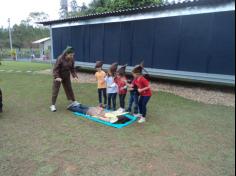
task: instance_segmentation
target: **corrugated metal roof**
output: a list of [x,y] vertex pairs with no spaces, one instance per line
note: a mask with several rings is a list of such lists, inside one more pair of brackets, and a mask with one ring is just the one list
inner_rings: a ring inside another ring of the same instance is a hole
[[229,2],[233,2],[236,0],[183,0],[185,1],[175,2],[168,2],[163,4],[157,5],[153,5],[141,7],[127,9],[115,11],[100,13],[91,14],[82,16],[78,16],[64,19],[53,20],[49,21],[37,22],[40,24],[47,25],[58,24],[68,22],[72,22],[85,20],[97,18],[115,16],[126,15],[142,13],[150,12],[160,10],[168,9],[172,9],[186,7],[196,6],[209,5],[213,5],[225,3]]

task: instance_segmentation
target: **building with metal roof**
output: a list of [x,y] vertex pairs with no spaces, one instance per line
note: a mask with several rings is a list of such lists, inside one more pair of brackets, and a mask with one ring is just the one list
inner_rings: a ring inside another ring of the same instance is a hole
[[159,5],[155,5],[102,13],[79,16],[71,18],[39,22],[41,24],[50,26],[51,30],[52,48],[52,58],[57,58],[66,46],[70,45],[74,47],[76,52],[77,65],[93,68],[96,60],[102,60],[106,63],[105,68],[116,61],[120,64],[129,64],[128,71],[142,60],[145,60],[145,65],[148,71],[154,76],[163,78],[184,80],[188,81],[205,82],[219,84],[235,85],[235,0],[184,0],[186,1],[175,3],[166,3]]

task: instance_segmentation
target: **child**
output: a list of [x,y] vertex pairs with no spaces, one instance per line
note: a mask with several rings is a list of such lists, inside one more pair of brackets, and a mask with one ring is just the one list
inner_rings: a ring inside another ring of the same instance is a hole
[[73,112],[77,112],[85,115],[89,115],[99,119],[107,122],[114,123],[118,121],[119,120],[119,116],[123,114],[116,114],[113,112],[108,112],[104,109],[100,107],[90,107],[85,105],[79,104],[81,105],[75,106],[72,105],[67,109]]
[[[106,107],[107,105],[107,101],[106,86],[106,80],[105,82],[106,73],[102,70],[103,62],[99,61],[97,61],[95,67],[97,71],[95,75],[96,78],[98,83],[97,82],[98,88],[98,92],[99,102],[99,106],[101,107]],[[104,106],[103,105],[102,96],[104,99]]]
[[0,88],[0,114],[2,111],[2,106],[3,108],[2,99],[2,92]]
[[149,81],[142,75],[143,68],[144,70],[143,64],[140,64],[133,69],[132,73],[135,79],[134,83],[137,85],[138,89],[139,94],[140,92],[139,106],[140,118],[138,122],[140,123],[144,123],[146,121],[147,105],[152,95],[152,93]]
[[138,104],[139,102],[139,94],[137,85],[135,85],[135,80],[132,76],[132,78],[128,80],[128,85],[130,93],[129,106],[127,111],[131,113],[132,113],[132,107],[134,103],[134,115],[137,115],[139,112]]
[[125,74],[125,72],[127,65],[125,65],[121,67],[117,72],[117,76],[115,80],[118,86],[118,90],[120,103],[120,109],[117,110],[120,112],[125,112],[125,100],[127,92],[127,80]]
[[[115,111],[116,109],[116,99],[118,90],[117,83],[116,85],[114,78],[115,80],[115,74],[117,70],[118,65],[119,64],[116,63],[112,64],[108,71],[108,74],[105,79],[107,86],[108,102],[108,110],[112,110],[111,109]],[[111,108],[111,104],[112,102],[113,106]]]

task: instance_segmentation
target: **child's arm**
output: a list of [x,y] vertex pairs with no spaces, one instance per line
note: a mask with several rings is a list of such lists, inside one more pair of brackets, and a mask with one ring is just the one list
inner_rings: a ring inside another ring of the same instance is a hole
[[133,91],[135,89],[131,87],[128,88],[129,91]]
[[113,88],[117,86],[117,84],[115,82],[113,83],[108,87]]
[[112,88],[113,88],[117,86],[117,85],[114,79],[113,78],[113,82],[107,87]]
[[106,73],[104,72],[103,80],[102,81],[101,80],[102,84],[106,83]]
[[95,76],[94,74],[96,81],[98,81],[97,77],[97,73],[95,73]]
[[149,86],[142,89],[138,89],[139,93],[143,92],[149,89],[151,89],[151,88],[150,84]]
[[151,89],[151,87],[149,81],[145,80],[142,80],[142,82],[145,87],[142,89],[138,89],[139,94],[140,93],[145,91]]
[[106,83],[108,79],[108,76],[105,76],[104,80],[105,80]]
[[125,85],[123,86],[123,90],[127,90],[128,88],[128,84],[127,79],[124,79],[123,81]]
[[135,86],[134,87],[134,83],[131,81],[127,81],[127,83],[126,83],[129,91],[133,91]]
[[122,90],[127,90],[128,88],[128,86],[126,85],[122,87]]

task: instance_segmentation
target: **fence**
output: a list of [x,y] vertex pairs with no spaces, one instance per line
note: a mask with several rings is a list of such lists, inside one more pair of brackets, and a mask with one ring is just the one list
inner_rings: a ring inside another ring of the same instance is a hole
[[14,57],[15,55],[17,58],[18,59],[26,59],[39,58],[40,56],[40,49],[30,49],[26,48],[20,49],[13,49],[13,51],[10,50],[12,49],[8,49],[4,48],[5,49],[0,49],[0,58],[3,59],[10,59]]

